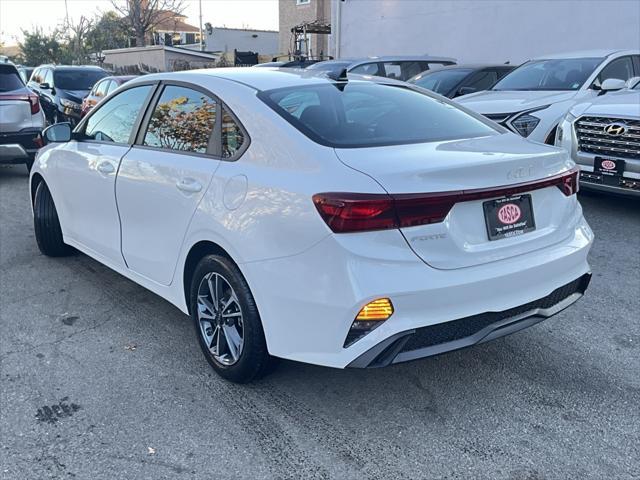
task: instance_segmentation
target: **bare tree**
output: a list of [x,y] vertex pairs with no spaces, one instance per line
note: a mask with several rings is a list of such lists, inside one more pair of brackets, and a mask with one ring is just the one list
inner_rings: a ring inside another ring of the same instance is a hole
[[179,14],[184,10],[184,0],[111,0],[114,9],[120,13],[128,23],[136,39],[136,46],[144,46],[146,43],[146,34],[167,18],[167,11]]
[[67,40],[69,49],[74,61],[79,64],[84,63],[88,59],[87,46],[87,38],[94,27],[94,21],[89,19],[82,15],[77,23],[69,22],[67,25]]

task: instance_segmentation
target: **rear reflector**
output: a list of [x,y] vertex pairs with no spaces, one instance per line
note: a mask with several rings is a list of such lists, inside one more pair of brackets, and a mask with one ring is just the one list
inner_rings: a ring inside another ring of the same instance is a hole
[[466,190],[430,193],[400,194],[366,194],[333,192],[313,195],[313,201],[320,215],[333,232],[340,233],[371,231],[414,226],[442,222],[456,203],[494,198],[519,194],[556,185],[567,197],[577,193],[579,188],[578,166],[561,174],[539,180],[506,186],[494,187],[483,189]]
[[32,115],[38,113],[40,110],[40,106],[38,97],[34,94],[7,94],[5,95],[0,95],[0,100],[17,101],[26,101],[30,103],[30,109]]

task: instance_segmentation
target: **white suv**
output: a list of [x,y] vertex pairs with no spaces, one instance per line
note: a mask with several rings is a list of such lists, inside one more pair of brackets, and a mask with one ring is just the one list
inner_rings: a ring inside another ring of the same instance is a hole
[[631,90],[622,90],[604,95],[592,102],[582,103],[573,107],[558,128],[555,145],[565,148],[580,167],[581,171],[581,186],[589,189],[640,197],[640,82]]
[[640,76],[640,50],[597,50],[545,56],[528,61],[501,79],[491,90],[467,95],[455,99],[462,105],[484,115],[517,133],[532,140],[554,145],[556,127],[572,106],[580,102],[588,101],[597,97],[605,80],[613,78],[626,81],[635,76]]

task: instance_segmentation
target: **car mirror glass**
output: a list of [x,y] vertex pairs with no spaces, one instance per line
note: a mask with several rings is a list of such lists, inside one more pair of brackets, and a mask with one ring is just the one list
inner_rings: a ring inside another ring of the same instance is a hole
[[71,124],[67,122],[63,123],[59,123],[52,125],[48,127],[43,131],[43,135],[47,143],[58,143],[67,142],[71,140],[72,133]]

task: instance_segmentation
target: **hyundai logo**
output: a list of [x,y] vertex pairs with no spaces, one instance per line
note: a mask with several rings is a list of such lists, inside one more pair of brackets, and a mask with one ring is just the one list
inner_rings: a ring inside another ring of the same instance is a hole
[[604,127],[604,132],[609,135],[615,136],[619,136],[624,134],[626,130],[625,125],[618,123],[612,123]]

